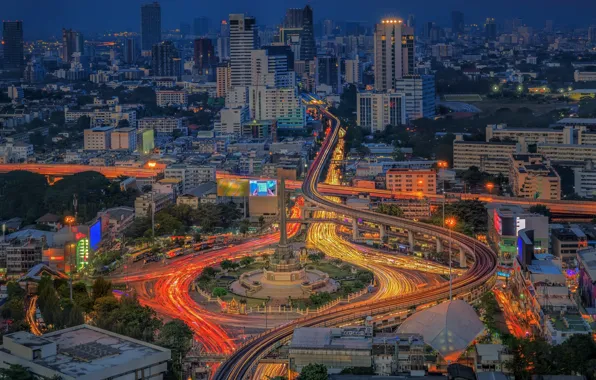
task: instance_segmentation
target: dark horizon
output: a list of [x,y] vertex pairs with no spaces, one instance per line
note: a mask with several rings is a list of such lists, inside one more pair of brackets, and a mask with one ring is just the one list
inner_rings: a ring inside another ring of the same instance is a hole
[[[255,0],[248,3],[244,0],[227,0],[203,4],[186,0],[161,0],[163,30],[177,28],[181,22],[192,23],[193,18],[203,16],[209,17],[215,22],[227,18],[228,13],[245,13],[255,16],[259,25],[272,25],[280,22],[288,7],[302,7],[308,3],[313,7],[315,22],[325,19],[331,19],[335,21],[354,20],[372,23],[385,16],[396,16],[407,20],[408,14],[414,14],[419,26],[426,21],[434,21],[443,26],[450,26],[451,11],[458,10],[464,12],[465,24],[480,23],[487,17],[495,17],[500,24],[506,19],[521,18],[525,24],[538,28],[543,27],[546,20],[553,20],[556,25],[580,26],[585,27],[596,23],[596,2],[585,0],[569,0],[562,6],[560,0],[527,0],[521,7],[519,1],[507,0],[486,4],[482,2],[470,3],[464,0],[435,0],[398,4],[390,0],[373,0],[365,4],[355,0],[314,0],[309,2],[297,0],[276,1],[268,0]],[[26,40],[43,39],[60,35],[62,28],[71,28],[90,34],[110,31],[140,31],[140,5],[151,1],[134,0],[127,2],[116,0],[107,0],[100,2],[94,2],[75,0],[23,0],[7,2],[2,8],[2,20],[23,20]]]

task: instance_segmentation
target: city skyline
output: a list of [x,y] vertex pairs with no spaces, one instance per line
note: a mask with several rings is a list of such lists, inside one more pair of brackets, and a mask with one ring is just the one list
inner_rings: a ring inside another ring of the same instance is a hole
[[[560,9],[556,0],[539,1],[529,0],[523,10],[517,8],[517,3],[512,0],[506,0],[497,4],[467,4],[462,0],[439,1],[433,0],[422,3],[396,4],[388,0],[374,0],[375,6],[362,7],[354,0],[333,0],[325,2],[316,0],[308,3],[314,8],[315,22],[325,19],[364,21],[373,24],[383,17],[389,16],[407,19],[409,14],[414,14],[419,21],[434,21],[442,25],[451,26],[451,11],[458,10],[463,12],[465,23],[480,23],[487,17],[495,17],[499,23],[508,18],[520,18],[529,25],[538,27],[543,26],[546,20],[553,20],[555,24],[586,26],[596,23],[596,18],[589,15],[596,13],[596,3],[583,0],[574,0],[566,2],[566,6]],[[25,36],[27,40],[60,36],[62,28],[72,28],[85,33],[102,33],[108,31],[129,31],[140,32],[140,7],[149,1],[136,1],[125,3],[109,0],[102,2],[82,4],[73,0],[51,0],[37,5],[31,0],[20,2],[12,2],[5,5],[2,16],[4,20],[23,20],[24,24]],[[281,23],[288,7],[304,7],[308,2],[298,1],[272,2],[268,0],[257,0],[249,5],[238,0],[211,3],[199,5],[185,0],[166,0],[160,2],[162,9],[162,23],[164,30],[177,28],[181,22],[190,23],[197,17],[208,17],[215,21],[221,19],[227,19],[230,13],[244,13],[256,17],[258,25],[272,25]],[[95,16],[90,18],[84,17],[91,14]]]

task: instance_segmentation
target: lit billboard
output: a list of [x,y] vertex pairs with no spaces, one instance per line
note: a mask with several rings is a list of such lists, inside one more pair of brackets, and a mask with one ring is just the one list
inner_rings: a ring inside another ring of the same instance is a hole
[[257,197],[266,197],[270,196],[272,197],[277,196],[277,180],[250,180],[250,196]]
[[101,241],[101,219],[97,221],[97,222],[90,226],[89,233],[89,244],[90,248],[94,251],[98,248]]
[[224,197],[244,197],[248,196],[249,192],[249,181],[245,179],[217,179],[217,196]]

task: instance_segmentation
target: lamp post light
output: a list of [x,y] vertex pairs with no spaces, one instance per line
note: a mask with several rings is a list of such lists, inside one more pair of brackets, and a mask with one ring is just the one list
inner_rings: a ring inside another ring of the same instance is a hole
[[486,187],[491,195],[492,195],[492,191],[495,185],[494,184],[489,182],[489,183],[486,184]]
[[455,218],[451,217],[444,221],[447,226],[449,230],[449,301],[452,301],[452,231],[456,224],[456,222]]
[[[445,228],[445,204],[446,200],[445,185],[445,176],[443,172],[442,179],[442,192],[443,197],[442,210],[443,228]],[[438,167],[444,170],[448,167],[448,163],[445,161],[438,161],[437,166],[438,164]]]

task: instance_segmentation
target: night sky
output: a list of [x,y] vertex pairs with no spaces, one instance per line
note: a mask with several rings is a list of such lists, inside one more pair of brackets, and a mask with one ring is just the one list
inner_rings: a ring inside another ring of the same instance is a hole
[[[543,27],[545,19],[552,19],[557,24],[584,26],[596,23],[596,1],[592,0],[414,0],[407,1],[388,0],[314,0],[310,2],[314,9],[315,22],[326,17],[337,21],[354,20],[373,22],[384,16],[398,16],[406,19],[409,13],[415,14],[419,26],[424,21],[435,21],[442,25],[449,26],[451,11],[456,9],[464,12],[466,23],[479,22],[489,16],[501,21],[507,18],[521,17],[529,26]],[[123,30],[138,31],[140,20],[140,5],[148,1],[132,0],[0,0],[2,4],[0,8],[0,18],[4,20],[20,19],[24,21],[25,38],[30,39],[59,35],[62,27],[72,28],[88,33],[110,30],[119,31]],[[306,1],[244,0],[161,0],[163,29],[179,27],[180,22],[192,23],[193,17],[206,16],[218,21],[225,18],[230,13],[247,13],[256,17],[259,24],[273,24],[279,22],[287,7],[303,7]]]

